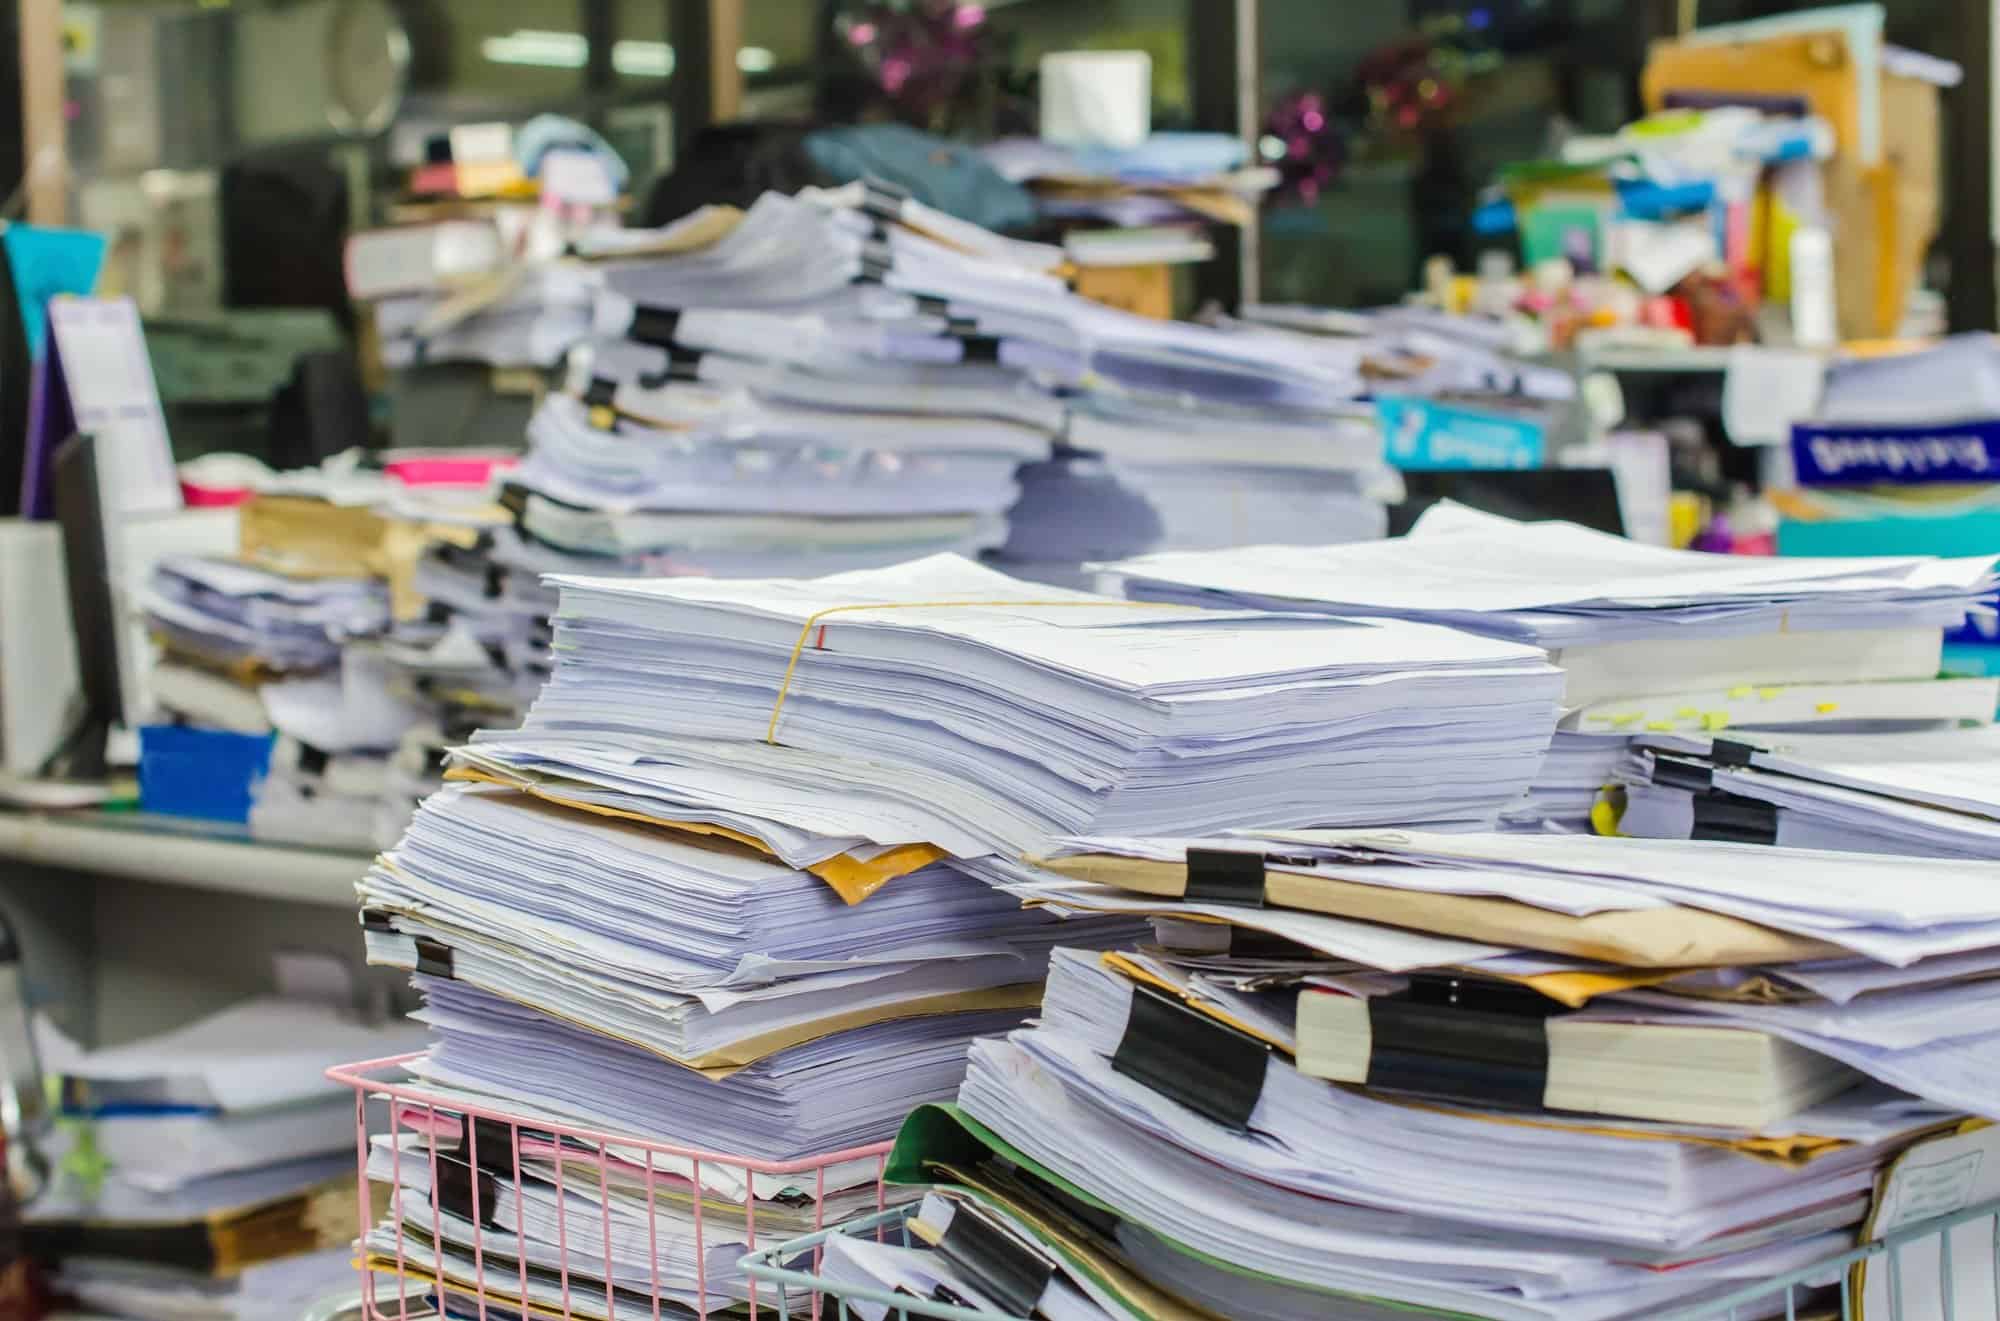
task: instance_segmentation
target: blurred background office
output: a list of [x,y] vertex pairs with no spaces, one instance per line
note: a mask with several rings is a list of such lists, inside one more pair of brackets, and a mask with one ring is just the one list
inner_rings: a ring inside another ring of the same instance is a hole
[[[1151,56],[1152,126],[1238,133],[1282,176],[1247,227],[1221,235],[1221,259],[1183,277],[1181,304],[1206,296],[1355,307],[1393,302],[1420,285],[1424,260],[1441,254],[1470,269],[1480,244],[1471,224],[1481,190],[1505,163],[1545,154],[1569,135],[1610,132],[1641,114],[1640,76],[1649,43],[1684,28],[1802,9],[1772,0],[1374,0],[1337,6],[1302,0],[571,0],[9,0],[0,171],[17,213],[93,228],[111,239],[101,291],[131,293],[142,309],[179,459],[216,449],[260,451],[267,408],[301,353],[355,346],[359,327],[342,278],[341,247],[348,232],[450,210],[409,185],[451,126],[562,113],[598,130],[628,170],[628,218],[661,222],[718,193],[805,182],[783,174],[785,133],[808,126],[894,119],[972,143],[1034,131],[1041,56],[1065,49],[1140,50]],[[1959,61],[1967,83],[1946,105],[1941,227],[1924,283],[1945,292],[1954,329],[1993,324],[1990,10],[1988,0],[1895,0],[1886,6],[1888,41]]]

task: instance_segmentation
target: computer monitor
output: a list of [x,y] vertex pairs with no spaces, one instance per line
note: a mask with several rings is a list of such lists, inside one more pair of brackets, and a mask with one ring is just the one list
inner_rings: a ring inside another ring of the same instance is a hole
[[87,434],[75,434],[58,447],[54,461],[55,510],[63,528],[68,588],[84,702],[83,720],[66,747],[60,772],[70,778],[96,780],[106,775],[106,739],[111,728],[123,721],[117,620],[112,579],[112,556],[107,537],[97,467],[98,453],[95,438]]

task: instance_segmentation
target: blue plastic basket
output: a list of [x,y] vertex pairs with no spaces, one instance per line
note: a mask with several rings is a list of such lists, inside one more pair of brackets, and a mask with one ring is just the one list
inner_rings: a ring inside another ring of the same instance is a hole
[[268,733],[254,735],[170,725],[153,725],[140,729],[140,808],[147,812],[235,823],[247,823],[254,789],[267,772],[275,736]]

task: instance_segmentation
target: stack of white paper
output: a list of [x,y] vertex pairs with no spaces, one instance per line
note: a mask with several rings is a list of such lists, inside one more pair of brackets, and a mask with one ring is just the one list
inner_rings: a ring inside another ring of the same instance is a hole
[[96,1259],[67,1261],[51,1282],[55,1291],[97,1314],[149,1321],[266,1321],[307,1316],[314,1306],[355,1291],[352,1248],[342,1247],[251,1266],[235,1279],[219,1281],[174,1270]]
[[[433,1046],[415,1071],[435,1092],[561,1121],[767,1158],[796,1157],[888,1136],[912,1104],[951,1096],[973,1039],[1015,1025],[1038,1001],[1052,946],[1124,944],[1140,929],[1121,913],[1058,922],[1061,905],[1023,909],[1014,859],[1067,830],[1308,821],[1479,821],[1520,792],[1545,749],[1559,675],[1534,649],[1425,626],[1143,606],[1024,584],[953,556],[808,580],[559,578],[550,678],[519,733],[483,735],[453,757],[460,779],[429,800],[360,887],[371,961],[413,970]],[[413,1199],[370,1239],[435,1235],[449,1273],[470,1270],[465,1226]],[[622,1243],[584,1277],[599,1290],[637,1288],[656,1264]],[[661,1289],[690,1303],[689,1260],[666,1260]],[[529,1265],[560,1264],[561,1245],[531,1231]]]
[[1677,729],[1784,728],[1821,723],[1897,727],[1990,711],[1976,686],[1935,686],[1944,632],[1984,606],[1996,586],[1995,558],[1752,559],[1650,548],[1566,523],[1521,524],[1446,503],[1426,512],[1406,539],[1322,549],[1274,546],[1196,553],[1150,555],[1099,566],[1134,599],[1419,620],[1544,647],[1565,673],[1566,729],[1530,796],[1509,810],[1510,825],[1579,829],[1589,820],[1585,786],[1627,735]]
[[[1047,893],[1079,911],[1152,913],[1163,944],[1128,953],[1056,950],[1039,1022],[975,1049],[958,1108],[913,1115],[892,1166],[950,1184],[917,1213],[916,1236],[935,1251],[837,1249],[827,1269],[835,1278],[893,1288],[956,1280],[971,1260],[948,1223],[970,1205],[1032,1258],[1059,1241],[1114,1255],[1119,1271],[1076,1271],[1073,1251],[1054,1251],[1043,1304],[1077,1317],[1126,1315],[1136,1287],[1250,1316],[1393,1316],[1399,1308],[1540,1321],[1600,1321],[1660,1314],[1836,1254],[1851,1242],[1882,1169],[1915,1138],[1967,1115],[1999,1115],[2000,863],[1904,858],[1893,869],[1863,855],[1724,843],[1378,831],[1246,831],[1205,839],[1075,839],[1052,865],[1079,879]],[[1787,961],[1716,968],[1626,968],[1564,953],[1575,941],[1608,948],[1654,927],[1692,961],[1730,961],[1717,940],[1795,951]],[[1967,807],[1983,800],[1969,747],[1957,770],[1937,751],[1873,773],[1881,790]],[[1830,783],[1862,775],[1825,739],[1756,761],[1754,772]],[[1256,891],[1227,903],[1177,895],[1219,864],[1216,853],[1241,855]],[[1451,932],[1518,932],[1521,946],[1472,944]],[[975,1292],[996,1277],[971,1269]]]
[[[1088,556],[1239,543],[1254,527],[1262,537],[1318,541],[1382,535],[1383,451],[1357,362],[1329,362],[1321,345],[1130,315],[1073,294],[1055,273],[1061,250],[1009,241],[869,187],[759,199],[733,231],[705,246],[628,259],[607,252],[596,333],[627,340],[596,345],[596,376],[618,383],[616,409],[682,440],[681,458],[700,458],[708,431],[747,449],[780,500],[799,473],[788,449],[809,445],[810,483],[820,502],[867,497],[842,487],[856,480],[885,495],[873,453],[894,452],[896,512],[998,512],[1013,500],[1012,464],[1029,464],[1000,563],[1042,581],[1073,581]],[[576,437],[530,475],[547,495],[586,504],[635,492],[607,490],[606,444]],[[695,475],[644,494],[655,509],[707,493]],[[666,437],[623,424],[654,451]],[[981,477],[979,456],[1011,460]]]
[[330,847],[364,849],[374,846],[379,834],[378,818],[387,804],[403,802],[389,784],[392,754],[426,715],[420,696],[404,688],[382,643],[350,640],[342,649],[338,673],[295,678],[264,684],[259,694],[277,737],[265,776],[254,788],[249,823],[254,838]]
[[1523,524],[1445,503],[1425,513],[1407,539],[1321,551],[1262,547],[1195,555],[1163,555],[1103,566],[1137,598],[1422,620],[1536,644],[1552,652],[1568,674],[1565,699],[1573,704],[1701,688],[1713,681],[1779,683],[1934,676],[1941,629],[1957,625],[2000,585],[1993,556],[1946,560],[1923,556],[1838,559],[1751,558],[1663,550],[1564,523]]
[[[351,1226],[323,1224],[324,1233],[291,1231],[337,1211],[353,1217],[354,1098],[325,1079],[325,1069],[339,1063],[400,1053],[421,1045],[422,1034],[405,1021],[371,1025],[322,1004],[278,997],[255,998],[165,1034],[90,1052],[43,1020],[35,1025],[42,1065],[58,1084],[66,1117],[53,1148],[60,1173],[28,1210],[30,1244],[61,1245],[61,1286],[93,1307],[115,1315],[226,1321],[280,1315],[339,1288],[352,1259],[350,1251],[325,1252],[351,1235]],[[262,1214],[262,1227],[246,1235],[237,1221]]]
[[[1795,1116],[1806,1133],[1825,1127],[1855,1135],[1849,1144],[1802,1162],[1752,1160],[1730,1147],[1751,1135],[1403,1103],[1390,1096],[1332,1086],[1302,1074],[1284,1050],[1229,1052],[1253,1073],[1225,1119],[1187,1102],[1203,1095],[1203,1028],[1191,1026],[1183,1079],[1162,1079],[1148,1068],[1146,1049],[1162,1049],[1159,1029],[1142,1026],[1142,991],[1089,956],[1058,952],[1040,1026],[976,1045],[959,1106],[1003,1147],[1012,1179],[971,1166],[972,1187],[1036,1187],[1053,1178],[1117,1217],[1116,1239],[1143,1280],[1187,1299],[1257,1299],[1257,1316],[1391,1315],[1401,1306],[1488,1317],[1582,1321],[1648,1315],[1809,1263],[1844,1247],[1867,1207],[1873,1175],[1890,1154],[1936,1117],[1873,1094]],[[933,1256],[882,1264],[900,1272]],[[970,1168],[963,1153],[951,1158],[954,1172]],[[904,1135],[922,1155],[920,1130]]]
[[401,294],[377,300],[371,305],[385,366],[404,369],[430,363],[475,362],[500,367],[554,367],[571,347],[590,333],[596,285],[595,274],[579,264],[555,264],[506,276],[490,277],[464,291]]
[[368,579],[295,580],[245,565],[191,557],[168,557],[157,566],[142,603],[151,627],[174,648],[219,668],[255,667],[276,671],[311,671],[332,667],[346,638],[378,633],[388,625],[388,599],[380,584]]
[[[736,1066],[847,1025],[914,1014],[1030,1003],[1061,925],[949,867],[933,865],[897,877],[864,903],[849,906],[819,877],[728,842],[671,835],[656,828],[556,807],[497,786],[450,785],[425,804],[398,846],[383,856],[361,887],[372,962],[417,968],[424,940],[452,948],[452,977],[691,1066]],[[1125,936],[1127,923],[1072,924],[1062,935],[1072,941]]]
[[[1627,990],[1594,1002],[1591,1012],[1628,1020],[1755,1026],[1939,1106],[1980,1115],[2000,1114],[2000,1027],[1987,1005],[1996,995],[1988,978],[2000,955],[2000,863],[1906,856],[1889,868],[1870,855],[1722,841],[1612,839],[1578,835],[1438,834],[1409,831],[1286,831],[1217,846],[1265,850],[1265,872],[1314,877],[1406,894],[1481,897],[1576,919],[1616,914],[1621,922],[1654,920],[1677,909],[1719,915],[1804,941],[1803,949],[1856,956],[1822,980],[1807,962],[1766,969],[1836,1003],[1824,1007],[1702,997],[1714,978],[1704,973],[1683,993],[1663,999]],[[1155,859],[1182,859],[1189,841],[1092,838],[1075,845],[1085,851]],[[1473,960],[1489,970],[1488,950],[1474,950]]]
[[1847,735],[1794,733],[1733,735],[1719,747],[1709,738],[1667,734],[1643,734],[1620,774],[1624,795],[1619,832],[1650,839],[1735,838],[1790,847],[2000,861],[2000,734],[1990,724],[1980,728]]
[[1002,828],[1014,851],[1053,831],[1185,829],[1189,823],[1487,821],[1524,787],[1547,746],[1557,675],[1532,648],[1401,621],[1334,621],[1121,603],[1083,593],[1031,587],[948,556],[883,570],[800,581],[564,579],[556,646],[565,659],[529,714],[525,731],[745,743],[762,739],[811,753],[861,759],[898,771],[913,802],[946,784],[1018,824]]

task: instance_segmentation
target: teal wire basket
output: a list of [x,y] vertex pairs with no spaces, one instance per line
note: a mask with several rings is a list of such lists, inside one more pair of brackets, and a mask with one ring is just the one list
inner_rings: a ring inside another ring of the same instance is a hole
[[[1751,1282],[1698,1304],[1650,1315],[1646,1321],[1760,1321],[1780,1317],[1795,1321],[1991,1321],[2000,1315],[2000,1199],[1914,1223],[1776,1278]],[[776,1297],[761,1296],[760,1307],[773,1307],[780,1318],[836,1316],[847,1321],[850,1301],[884,1305],[898,1321],[919,1317],[950,1321],[1029,1321],[878,1288],[837,1282],[794,1267],[803,1260],[819,1261],[817,1249],[834,1236],[872,1236],[907,1247],[922,1247],[906,1227],[919,1208],[913,1204],[859,1218],[743,1256],[741,1266],[753,1280],[773,1286]],[[1965,1251],[1959,1227],[1990,1219],[1992,1228],[1980,1235],[1980,1249],[1990,1257],[1983,1290],[1964,1306],[1963,1290],[1952,1287]],[[1851,1267],[1864,1262],[1887,1272],[1886,1306],[1863,1315]],[[1906,1286],[1914,1291],[1925,1268],[1936,1272],[1938,1308],[1906,1306]],[[1928,1260],[1930,1241],[1936,1240],[1935,1265],[1913,1266],[1907,1259],[1920,1249]],[[1465,1315],[1411,1310],[1412,1317]]]

